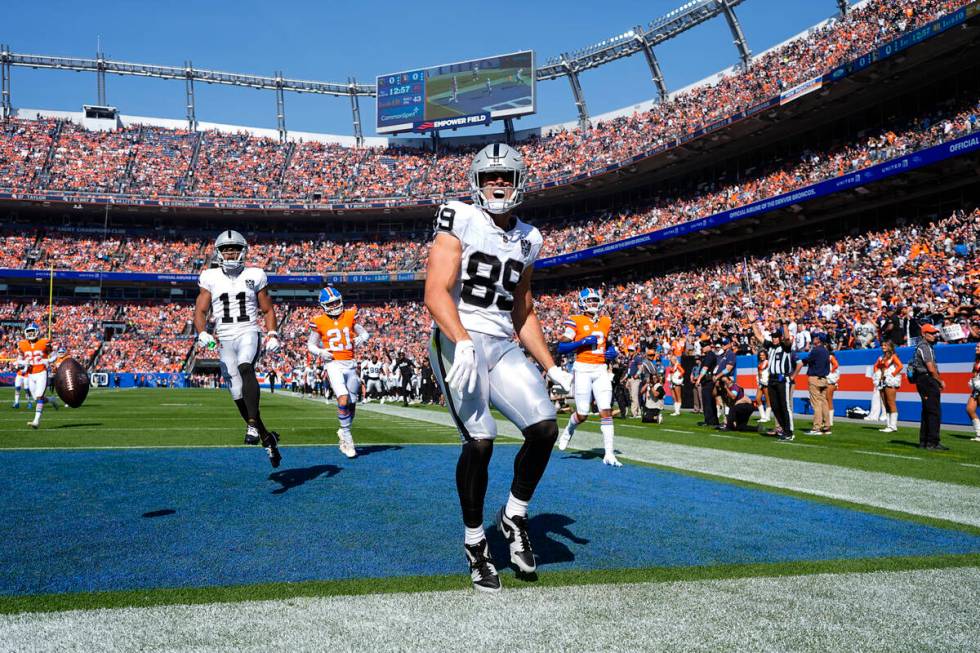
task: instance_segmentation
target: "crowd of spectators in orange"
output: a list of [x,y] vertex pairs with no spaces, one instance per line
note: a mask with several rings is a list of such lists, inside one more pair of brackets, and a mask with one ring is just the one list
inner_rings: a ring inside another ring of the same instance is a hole
[[[878,331],[882,318],[899,308],[915,319],[929,319],[938,324],[980,321],[980,208],[968,213],[960,211],[933,223],[914,223],[771,253],[743,260],[683,268],[646,279],[607,283],[603,290],[606,307],[624,343],[687,341],[685,348],[699,350],[694,344],[726,336],[736,338],[745,350],[750,332],[746,307],[757,306],[771,324],[786,322],[790,330],[828,333],[837,348],[857,348],[880,343],[880,336],[866,343],[856,338],[855,325],[870,322]],[[539,296],[535,304],[548,335],[557,337],[563,315],[576,311],[576,288],[566,293]]]
[[[621,346],[659,344],[697,353],[703,343],[723,336],[734,337],[744,351],[748,342],[748,307],[757,306],[770,323],[784,322],[794,333],[827,332],[837,348],[873,346],[882,340],[882,320],[896,310],[942,325],[960,324],[967,333],[971,322],[980,322],[980,208],[969,212],[958,211],[936,222],[913,222],[821,243],[814,243],[739,261],[675,269],[646,278],[625,278],[601,288]],[[189,303],[117,304],[102,302],[72,303],[55,303],[52,328],[54,345],[64,345],[70,355],[88,362],[103,343],[97,367],[101,371],[181,371],[194,344]],[[398,301],[359,306],[358,321],[373,334],[358,355],[363,359],[375,354],[382,358],[403,351],[415,362],[425,359],[431,321],[421,302]],[[310,320],[321,311],[316,304],[278,305],[283,345],[282,353],[264,357],[262,367],[288,371],[308,364],[306,344]],[[536,306],[548,340],[556,340],[564,317],[575,310],[576,287],[565,292],[537,294]],[[46,332],[48,307],[42,302],[26,303],[10,300],[0,304],[0,317],[9,322],[37,321]],[[4,328],[4,351],[12,350],[22,333],[20,326]],[[122,332],[103,342],[106,322],[125,325]],[[877,335],[869,341],[860,338],[857,326],[869,324]],[[198,351],[201,358],[215,358],[215,352]]]
[[[681,188],[664,188],[650,204],[575,216],[570,220],[540,225],[544,238],[543,256],[558,255],[680,224],[778,195],[829,178],[840,176],[913,151],[980,129],[980,103],[973,97],[877,131],[827,151],[809,150],[759,163],[735,179],[722,175],[702,183]],[[204,236],[193,238],[168,234],[128,237],[116,235],[107,239],[50,232],[37,243],[35,235],[10,236],[10,246],[0,253],[0,262],[11,268],[28,266],[27,252],[33,249],[39,250],[32,267],[44,268],[188,273],[198,271],[209,263],[211,240]],[[425,269],[428,234],[420,234],[410,239],[370,239],[344,241],[321,238],[289,241],[260,238],[253,240],[247,260],[273,274],[337,271],[409,271]]]
[[[0,131],[0,187],[75,190],[105,193],[128,192],[151,197],[176,194],[209,198],[311,199],[315,197],[351,200],[391,197],[433,197],[445,193],[466,194],[466,174],[473,148],[448,149],[438,155],[405,147],[349,148],[319,143],[282,144],[273,139],[214,131],[192,134],[178,130],[134,126],[114,132],[89,132],[66,122],[55,146],[48,175],[41,174],[50,144],[51,121],[10,120]],[[532,183],[555,180],[599,169],[621,161],[755,105],[858,56],[905,32],[961,7],[969,0],[873,0],[753,60],[747,68],[739,67],[715,80],[675,95],[645,111],[599,122],[586,129],[566,130],[520,143]],[[188,170],[198,137],[202,141],[196,167]]]

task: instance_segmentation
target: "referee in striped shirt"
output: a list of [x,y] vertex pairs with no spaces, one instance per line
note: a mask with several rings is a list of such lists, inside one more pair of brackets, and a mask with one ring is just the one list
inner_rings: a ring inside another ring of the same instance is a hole
[[769,358],[769,396],[773,412],[781,431],[778,437],[782,441],[793,441],[794,437],[792,396],[794,379],[802,367],[802,362],[798,361],[792,349],[793,340],[791,335],[782,329],[775,329],[776,341],[767,337],[759,320],[755,320],[752,327],[754,335],[766,350]]

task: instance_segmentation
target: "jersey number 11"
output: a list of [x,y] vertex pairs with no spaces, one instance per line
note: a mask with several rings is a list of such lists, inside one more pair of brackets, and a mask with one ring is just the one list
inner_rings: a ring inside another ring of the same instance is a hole
[[[219,298],[223,304],[223,316],[220,321],[223,323],[231,323],[237,321],[231,315],[231,305],[228,293],[222,293]],[[249,320],[246,310],[246,294],[243,290],[235,296],[239,306],[239,314],[237,318],[238,322],[245,322]]]

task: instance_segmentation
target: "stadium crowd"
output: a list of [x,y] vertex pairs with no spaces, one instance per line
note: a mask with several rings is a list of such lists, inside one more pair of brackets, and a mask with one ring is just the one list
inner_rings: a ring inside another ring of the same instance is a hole
[[[448,148],[438,155],[402,147],[352,149],[318,143],[286,143],[242,133],[228,134],[212,130],[198,134],[135,125],[113,132],[89,132],[69,122],[62,123],[49,160],[53,132],[59,131],[54,121],[9,120],[0,131],[0,187],[23,189],[59,189],[107,193],[128,192],[151,197],[179,195],[210,198],[361,199],[392,197],[430,197],[463,190],[473,148]],[[719,79],[676,94],[648,110],[600,122],[584,130],[565,130],[518,144],[529,166],[531,183],[552,181],[594,170],[639,154],[755,105],[965,4],[969,0],[872,0],[754,59],[748,67],[738,67]]]
[[[813,332],[827,333],[836,348],[874,347],[887,338],[899,345],[911,344],[918,335],[916,324],[923,319],[942,327],[957,325],[968,335],[971,324],[980,322],[980,208],[924,223],[913,222],[737,261],[728,260],[705,267],[686,267],[643,278],[623,278],[603,287],[606,307],[613,318],[622,352],[650,346],[662,352],[700,353],[701,345],[725,336],[732,338],[741,354],[750,352],[748,306],[760,307],[767,320],[782,321],[805,349]],[[96,369],[103,371],[181,371],[193,347],[190,323],[192,307],[186,303],[73,303],[55,303],[53,329],[55,344],[64,344],[72,356],[87,361],[98,355]],[[420,368],[426,359],[429,318],[421,302],[391,302],[360,307],[358,320],[373,334],[358,356],[392,360],[402,351]],[[274,359],[263,360],[266,369],[275,367],[281,376],[311,364],[305,348],[310,319],[320,311],[317,305],[279,305],[284,351]],[[23,323],[32,320],[47,326],[47,305],[9,301],[0,304],[6,351],[11,350]],[[537,308],[549,339],[556,339],[564,316],[574,309],[575,287],[565,292],[538,294]],[[201,358],[214,358],[213,352],[197,352]],[[905,324],[900,333],[894,324]]]
[[[686,222],[778,195],[829,178],[840,176],[980,129],[980,102],[973,96],[956,103],[945,103],[912,119],[903,119],[848,143],[760,161],[736,180],[725,174],[701,183],[692,182],[685,188],[663,188],[654,201],[642,206],[630,206],[579,215],[560,222],[540,225],[545,242],[542,255],[555,256]],[[0,267],[173,272],[195,272],[208,263],[211,235],[181,236],[176,233],[114,235],[108,238],[34,229],[27,234],[10,234],[0,255]],[[326,235],[298,240],[280,240],[261,235],[252,241],[250,259],[271,273],[283,274],[337,270],[350,271],[412,271],[424,269],[429,233],[393,239],[376,234],[359,234],[355,240],[331,240]]]

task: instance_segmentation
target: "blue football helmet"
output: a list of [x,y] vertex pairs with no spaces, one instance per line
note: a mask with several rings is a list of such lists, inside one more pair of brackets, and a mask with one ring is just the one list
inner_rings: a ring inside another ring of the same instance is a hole
[[581,311],[594,317],[600,312],[603,303],[601,295],[595,288],[586,288],[581,290],[578,296],[578,306]]
[[335,318],[340,316],[344,310],[343,301],[341,293],[331,286],[327,286],[320,291],[319,302],[322,308],[327,315]]
[[25,326],[24,331],[24,336],[27,340],[32,342],[38,340],[40,333],[40,328],[38,324],[34,322],[30,322]]

